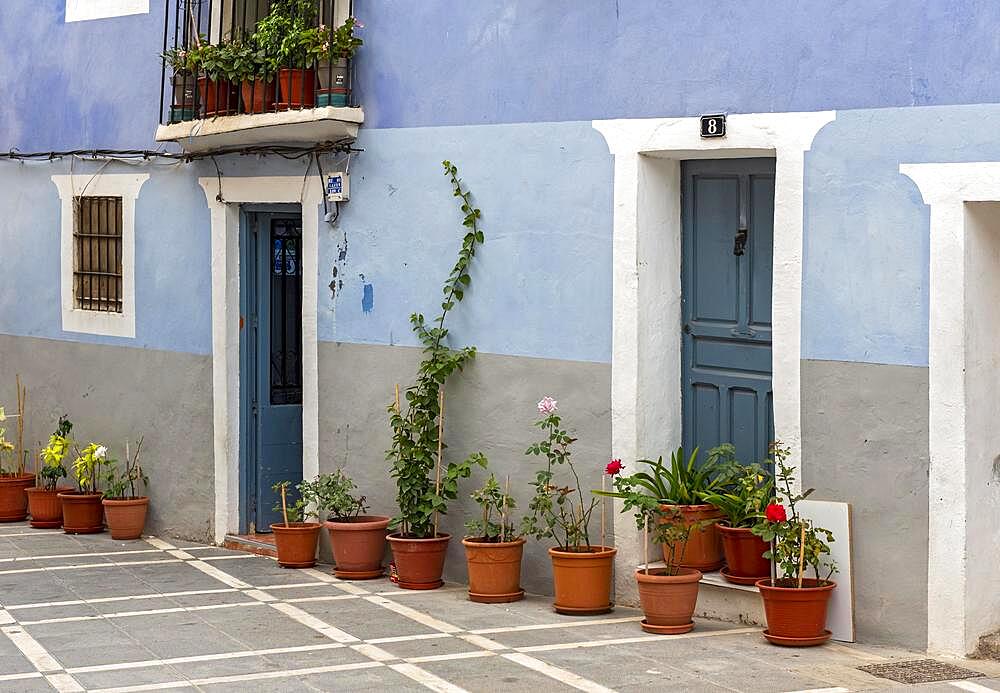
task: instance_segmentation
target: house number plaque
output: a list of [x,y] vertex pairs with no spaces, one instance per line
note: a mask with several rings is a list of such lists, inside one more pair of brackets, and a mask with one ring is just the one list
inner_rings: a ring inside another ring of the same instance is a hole
[[710,114],[700,116],[701,131],[700,133],[702,138],[724,137],[726,133],[726,114]]

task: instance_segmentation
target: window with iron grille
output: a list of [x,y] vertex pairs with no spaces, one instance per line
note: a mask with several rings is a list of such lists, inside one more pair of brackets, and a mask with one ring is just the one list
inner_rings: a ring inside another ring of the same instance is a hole
[[122,263],[122,242],[123,224],[122,197],[100,196],[81,196],[74,198],[74,302],[77,309],[114,313],[122,313],[123,282]]

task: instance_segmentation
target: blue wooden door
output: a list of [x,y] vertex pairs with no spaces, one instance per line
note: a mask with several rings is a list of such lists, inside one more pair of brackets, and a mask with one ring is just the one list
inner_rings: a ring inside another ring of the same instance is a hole
[[[270,523],[281,522],[281,510],[273,510],[281,496],[271,489],[277,482],[288,481],[293,485],[302,480],[302,377],[301,348],[302,319],[301,214],[254,212],[244,214],[245,247],[241,255],[242,264],[241,307],[243,316],[241,333],[242,471],[243,482],[241,523],[246,531],[269,531]],[[295,501],[293,491],[288,500]]]
[[765,460],[769,441],[773,438],[771,334],[771,311],[774,169],[773,158],[682,162],[682,218],[683,240],[682,283],[682,376],[683,444],[688,451],[698,446],[703,452],[721,443],[732,442],[742,462]]

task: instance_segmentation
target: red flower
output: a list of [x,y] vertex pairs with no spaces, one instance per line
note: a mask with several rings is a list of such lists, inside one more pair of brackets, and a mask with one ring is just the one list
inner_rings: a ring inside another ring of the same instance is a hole
[[605,473],[612,476],[619,474],[622,470],[624,466],[620,459],[612,459],[606,467]]
[[765,516],[768,521],[773,522],[783,522],[787,520],[786,510],[781,504],[769,504],[765,511]]

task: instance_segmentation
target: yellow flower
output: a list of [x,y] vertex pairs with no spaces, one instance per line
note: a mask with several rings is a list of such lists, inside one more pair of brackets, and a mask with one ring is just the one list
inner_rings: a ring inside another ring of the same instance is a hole
[[3,407],[0,407],[0,422],[2,422],[6,420],[6,416]]

